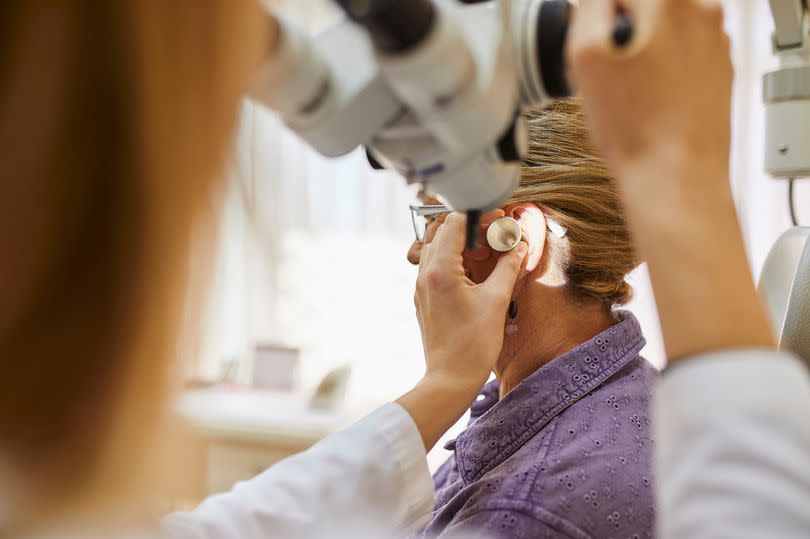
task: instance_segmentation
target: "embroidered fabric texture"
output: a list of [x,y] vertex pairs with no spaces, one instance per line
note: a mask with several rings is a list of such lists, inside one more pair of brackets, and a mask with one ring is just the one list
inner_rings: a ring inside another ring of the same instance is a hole
[[456,453],[434,476],[437,493],[437,505],[432,523],[424,530],[424,537],[436,537],[446,532],[464,530],[496,537],[652,537],[654,516],[652,482],[652,440],[648,410],[656,370],[638,355],[645,342],[636,319],[631,314],[622,312],[619,323],[539,369],[498,402],[498,381],[486,385],[483,398],[472,405],[470,427],[446,447]]

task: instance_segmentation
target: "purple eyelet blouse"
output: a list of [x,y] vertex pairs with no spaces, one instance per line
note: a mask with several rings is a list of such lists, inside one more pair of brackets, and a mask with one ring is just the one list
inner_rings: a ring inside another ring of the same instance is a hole
[[434,475],[437,503],[431,523],[415,537],[461,536],[518,539],[553,537],[582,538],[648,538],[654,535],[654,510],[652,478],[653,442],[649,414],[652,386],[658,373],[639,353],[645,343],[637,319],[629,312],[619,312],[620,322],[539,369],[499,401],[499,382],[490,382],[472,407],[469,427],[445,448],[455,453]]

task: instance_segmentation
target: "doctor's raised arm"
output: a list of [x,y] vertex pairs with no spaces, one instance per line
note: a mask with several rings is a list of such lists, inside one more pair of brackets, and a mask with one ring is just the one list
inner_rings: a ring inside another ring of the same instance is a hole
[[616,173],[632,231],[643,256],[649,263],[669,364],[658,386],[654,401],[657,462],[658,531],[661,537],[799,537],[810,531],[810,416],[803,412],[810,407],[810,383],[806,365],[789,352],[777,352],[771,327],[750,272],[729,182],[732,70],[728,39],[723,30],[723,10],[720,2],[709,0],[649,0],[621,2],[635,22],[636,34],[627,50],[618,50],[609,43],[610,25],[617,3],[611,0],[582,0],[567,51],[574,79],[584,101],[594,140]]

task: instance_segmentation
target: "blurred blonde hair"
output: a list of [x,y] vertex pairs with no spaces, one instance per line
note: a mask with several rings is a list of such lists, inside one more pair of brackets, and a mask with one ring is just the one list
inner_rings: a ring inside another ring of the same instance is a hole
[[520,186],[508,203],[534,202],[540,205],[546,214],[568,229],[567,235],[561,240],[549,235],[553,257],[559,259],[564,268],[570,288],[578,297],[595,299],[608,307],[625,304],[632,298],[633,289],[625,280],[626,275],[640,263],[627,227],[617,188],[608,168],[590,142],[588,129],[580,103],[573,98],[557,102],[548,108],[531,111],[528,118],[530,147],[522,172]]
[[46,483],[35,496],[55,501],[83,488],[124,483],[137,474],[170,387],[189,270],[189,240],[216,213],[223,176],[222,170],[234,126],[239,99],[265,40],[259,3],[254,0],[189,0],[114,2],[56,2],[21,0],[1,3],[0,10],[0,157],[4,173],[0,189],[0,354],[0,459],[30,484]]

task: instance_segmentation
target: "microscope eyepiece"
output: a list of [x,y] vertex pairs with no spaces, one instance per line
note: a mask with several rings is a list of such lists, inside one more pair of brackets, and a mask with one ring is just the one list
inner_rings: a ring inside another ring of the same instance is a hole
[[536,23],[537,27],[536,38],[536,53],[542,79],[548,96],[552,98],[561,98],[570,96],[572,92],[567,81],[564,51],[572,9],[571,4],[566,0],[551,0],[542,2]]
[[[551,100],[571,96],[572,92],[568,79],[564,53],[570,22],[575,6],[568,0],[526,0],[516,3],[512,15],[512,48],[521,83],[521,100],[526,105],[546,104]],[[612,36],[614,44],[618,47],[624,47],[632,40],[633,34],[632,20],[623,12],[618,12]]]
[[350,18],[366,29],[378,50],[388,53],[402,53],[421,43],[430,34],[436,19],[436,9],[431,0],[338,0],[338,2]]

